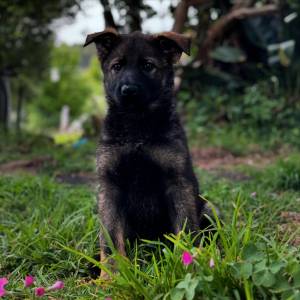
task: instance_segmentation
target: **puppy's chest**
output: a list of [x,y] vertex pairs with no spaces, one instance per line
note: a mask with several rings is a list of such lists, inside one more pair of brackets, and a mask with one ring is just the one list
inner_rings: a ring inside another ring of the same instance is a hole
[[121,189],[123,193],[140,196],[140,192],[148,195],[160,193],[165,189],[167,182],[176,172],[181,160],[175,157],[170,148],[166,147],[156,147],[135,143],[137,144],[127,144],[123,146],[106,148],[102,156],[106,158],[106,162],[100,171],[104,176],[107,179]]
[[145,192],[150,192],[159,182],[161,186],[166,176],[167,171],[162,162],[163,157],[157,157],[154,152],[149,148],[138,144],[127,148],[120,149],[119,154],[117,159],[112,167],[118,183],[120,187],[129,191],[132,190],[136,191],[141,188]]

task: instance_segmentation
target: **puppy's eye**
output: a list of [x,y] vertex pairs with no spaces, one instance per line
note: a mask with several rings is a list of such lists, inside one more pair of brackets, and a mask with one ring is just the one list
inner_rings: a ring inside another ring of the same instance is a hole
[[116,63],[112,65],[111,69],[117,72],[121,70],[122,66],[121,63]]
[[142,66],[144,71],[149,72],[150,72],[155,69],[155,65],[152,63],[150,62],[146,62],[142,64],[144,65]]

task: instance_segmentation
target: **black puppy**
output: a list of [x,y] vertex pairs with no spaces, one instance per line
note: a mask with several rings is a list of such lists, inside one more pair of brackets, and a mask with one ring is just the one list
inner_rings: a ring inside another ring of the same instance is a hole
[[[97,155],[97,167],[99,178],[100,188],[98,201],[100,217],[118,250],[125,255],[125,239],[133,240],[137,238],[156,239],[166,233],[179,233],[186,221],[186,229],[192,231],[199,229],[204,209],[204,201],[199,198],[198,182],[193,171],[186,138],[177,113],[173,92],[174,71],[173,64],[178,61],[183,51],[189,55],[190,47],[190,40],[182,35],[171,32],[154,35],[145,35],[139,32],[135,32],[127,35],[119,34],[112,28],[105,31],[88,35],[85,45],[95,42],[103,71],[105,88],[108,104],[108,110]],[[107,254],[107,248],[102,234],[100,238],[101,256],[103,260]]]

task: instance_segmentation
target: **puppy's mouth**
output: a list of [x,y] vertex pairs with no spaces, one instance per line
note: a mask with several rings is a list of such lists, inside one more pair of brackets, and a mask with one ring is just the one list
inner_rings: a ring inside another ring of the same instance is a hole
[[132,109],[142,109],[146,110],[149,105],[149,102],[144,98],[146,97],[139,96],[135,95],[137,96],[121,96],[121,98],[119,100],[120,105],[125,108]]
[[136,106],[141,107],[145,107],[150,104],[149,103],[149,96],[146,91],[144,91],[141,87],[131,86],[127,88],[127,87],[122,86],[117,98],[118,98],[118,102],[122,105],[128,107],[132,107]]

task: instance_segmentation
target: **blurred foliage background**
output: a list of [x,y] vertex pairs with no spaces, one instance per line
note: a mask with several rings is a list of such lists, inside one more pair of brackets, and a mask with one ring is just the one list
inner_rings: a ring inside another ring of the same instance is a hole
[[[168,17],[172,19],[173,26],[165,30],[171,30],[189,35],[193,38],[192,53],[190,57],[184,56],[176,69],[176,91],[179,107],[192,143],[218,143],[218,132],[227,131],[228,143],[231,143],[230,135],[263,140],[274,146],[281,141],[300,146],[300,2],[296,0],[221,0],[98,0],[103,10],[98,14],[104,25],[117,28],[120,32],[125,33],[143,29],[143,24],[152,17],[160,14],[160,5],[168,5]],[[36,0],[18,1],[0,0],[0,127],[7,133],[16,132],[21,135],[25,131],[53,136],[58,133],[80,131],[79,135],[94,136],[98,135],[106,108],[100,70],[93,47],[82,48],[82,44],[78,45],[69,45],[55,42],[55,28],[52,23],[61,18],[72,20],[81,9],[84,1],[76,0],[56,0],[44,2]]]

